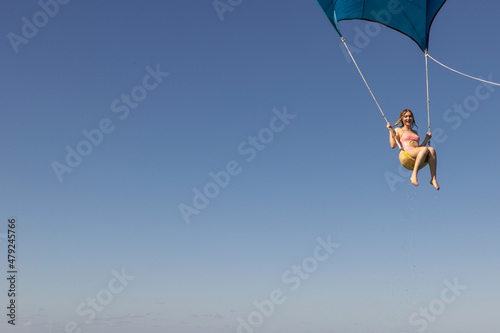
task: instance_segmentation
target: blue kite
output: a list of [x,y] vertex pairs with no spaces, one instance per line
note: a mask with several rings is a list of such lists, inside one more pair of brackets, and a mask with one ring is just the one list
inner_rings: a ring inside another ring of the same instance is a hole
[[338,21],[358,19],[377,22],[387,26],[406,35],[416,42],[422,51],[426,52],[428,48],[429,32],[433,21],[438,12],[447,0],[317,0],[328,18],[341,37]]

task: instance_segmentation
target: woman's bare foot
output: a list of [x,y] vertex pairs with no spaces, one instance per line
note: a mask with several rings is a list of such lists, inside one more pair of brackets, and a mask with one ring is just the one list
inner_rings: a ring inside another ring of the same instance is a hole
[[412,175],[410,180],[413,185],[417,186],[419,185],[417,180],[417,176],[416,175]]
[[430,182],[430,184],[434,186],[436,189],[437,190],[441,189],[440,188],[438,184],[436,179],[432,179]]

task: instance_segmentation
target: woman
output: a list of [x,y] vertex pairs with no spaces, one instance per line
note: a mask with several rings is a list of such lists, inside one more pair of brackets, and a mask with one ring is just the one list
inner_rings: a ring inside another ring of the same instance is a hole
[[[436,172],[437,162],[435,149],[426,146],[428,141],[431,137],[431,133],[428,132],[423,142],[419,146],[419,137],[417,132],[412,129],[416,126],[413,114],[409,109],[405,109],[401,113],[398,121],[392,126],[387,122],[387,127],[390,132],[390,144],[391,148],[395,148],[397,145],[396,139],[400,142],[404,151],[413,158],[415,159],[415,166],[410,180],[413,185],[418,186],[417,175],[419,169],[419,165],[424,161],[428,161],[431,177],[430,184],[434,186],[438,190],[440,189],[436,177]],[[393,135],[393,127],[401,123],[401,127],[394,128],[395,138]]]

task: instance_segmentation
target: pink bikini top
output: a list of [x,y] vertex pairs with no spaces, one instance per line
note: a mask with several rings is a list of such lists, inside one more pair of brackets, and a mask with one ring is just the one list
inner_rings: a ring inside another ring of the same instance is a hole
[[[403,130],[403,134],[400,139],[401,144],[404,151],[407,151],[416,147],[418,147],[419,143],[419,136],[416,134],[412,132]],[[412,146],[415,142],[417,146]]]

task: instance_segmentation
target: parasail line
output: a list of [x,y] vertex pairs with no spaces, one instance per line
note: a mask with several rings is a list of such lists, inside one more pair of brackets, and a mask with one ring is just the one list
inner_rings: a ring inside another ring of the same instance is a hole
[[489,81],[479,78],[463,73],[457,70],[451,68],[443,64],[435,59],[431,56],[427,54],[428,57],[438,64],[452,71],[467,77],[480,81],[490,84],[500,86],[500,83]]
[[[428,59],[427,61],[428,53],[426,49],[425,54],[425,60],[426,78],[426,82],[427,100],[427,106],[428,124],[428,132],[430,132],[430,107],[429,90],[429,86],[428,67]],[[428,146],[430,146],[430,140],[428,140]]]
[[[369,85],[368,84],[354,58],[348,46],[345,41],[344,37],[341,36],[341,39],[351,58],[359,73],[363,80],[373,99],[374,100],[386,123],[390,124],[383,112]],[[397,139],[396,142],[400,150],[403,149]],[[391,131],[393,135],[395,135],[393,131]]]

